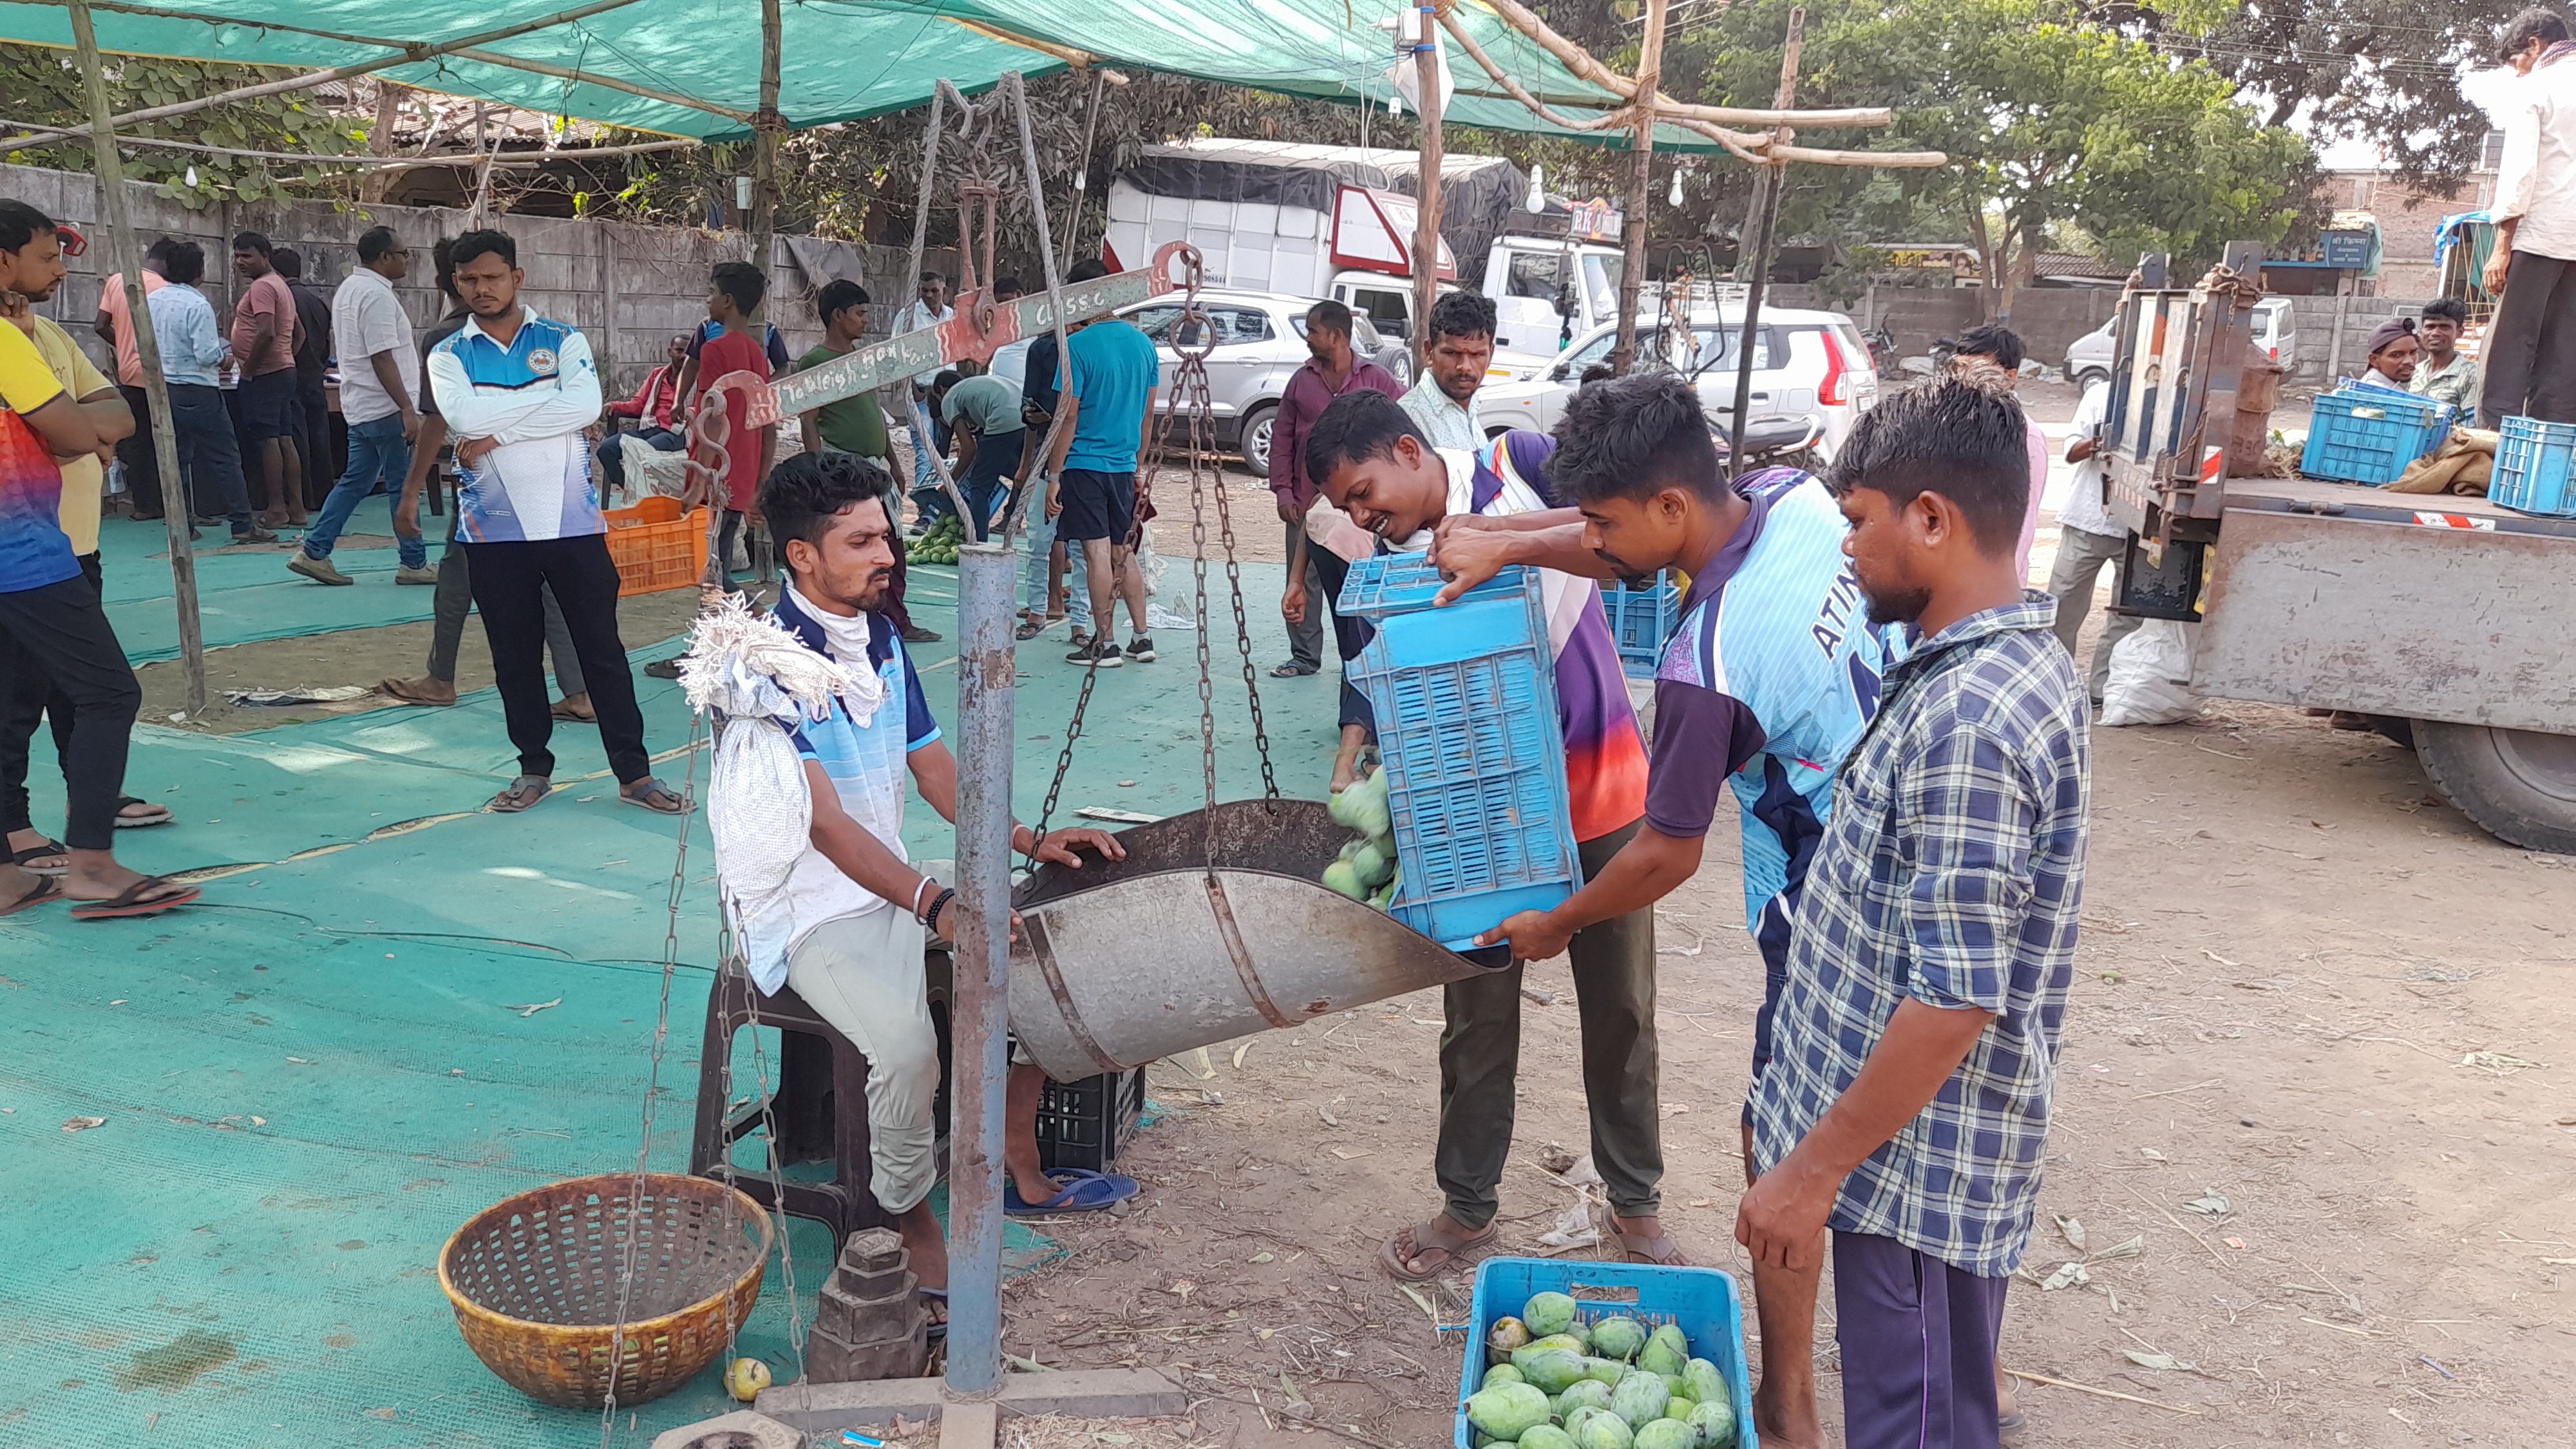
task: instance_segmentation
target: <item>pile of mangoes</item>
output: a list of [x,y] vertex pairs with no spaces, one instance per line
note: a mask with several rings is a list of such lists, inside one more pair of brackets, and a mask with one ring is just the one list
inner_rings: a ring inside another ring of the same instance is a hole
[[960,546],[965,540],[965,529],[962,520],[952,514],[941,519],[931,528],[908,546],[906,558],[908,563],[955,565],[958,560]]
[[1649,1331],[1638,1318],[1614,1314],[1586,1324],[1569,1295],[1545,1291],[1530,1298],[1519,1317],[1502,1317],[1489,1330],[1485,1350],[1489,1365],[1465,1406],[1476,1446],[1510,1443],[1525,1449],[1731,1449],[1738,1438],[1731,1391],[1721,1371],[1709,1359],[1691,1357],[1684,1331],[1668,1322]]
[[1393,836],[1388,783],[1384,769],[1374,770],[1332,796],[1328,808],[1334,821],[1360,832],[1358,837],[1343,847],[1337,860],[1323,871],[1322,882],[1340,894],[1363,901],[1381,911],[1387,909],[1397,886],[1398,860]]

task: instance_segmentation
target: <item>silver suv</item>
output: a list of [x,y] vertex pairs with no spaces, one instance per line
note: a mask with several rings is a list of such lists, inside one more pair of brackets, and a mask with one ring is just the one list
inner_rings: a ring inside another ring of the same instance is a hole
[[[1206,361],[1213,421],[1219,445],[1238,449],[1253,475],[1269,477],[1271,428],[1288,381],[1310,357],[1305,341],[1306,315],[1316,300],[1281,294],[1209,289],[1201,293],[1201,304],[1217,334]],[[1123,309],[1118,314],[1155,340],[1166,383],[1159,407],[1169,413],[1177,403],[1168,384],[1178,358],[1172,344],[1184,305],[1168,295]],[[1355,313],[1353,345],[1358,356],[1377,362],[1409,387],[1412,367],[1407,345],[1379,334],[1366,315]]]

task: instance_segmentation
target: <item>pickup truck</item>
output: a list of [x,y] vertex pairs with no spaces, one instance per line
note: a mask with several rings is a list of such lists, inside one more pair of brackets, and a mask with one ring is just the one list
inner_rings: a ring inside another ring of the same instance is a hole
[[2576,588],[2576,519],[2525,515],[2482,498],[2402,494],[2346,483],[2244,476],[2262,445],[2266,381],[2247,356],[2252,308],[2223,290],[2135,292],[2119,320],[2105,448],[2109,510],[2132,534],[2120,606],[2144,616],[2200,620],[2190,684],[2205,696],[2360,712],[2415,751],[2429,782],[2475,823],[2502,840],[2533,849],[2576,854]]

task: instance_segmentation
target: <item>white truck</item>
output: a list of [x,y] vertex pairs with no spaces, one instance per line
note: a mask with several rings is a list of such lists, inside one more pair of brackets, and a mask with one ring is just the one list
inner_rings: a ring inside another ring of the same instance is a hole
[[[1176,145],[1151,145],[1113,180],[1108,195],[1108,260],[1113,269],[1143,265],[1162,244],[1183,239],[1199,248],[1212,286],[1337,300],[1369,316],[1382,335],[1413,337],[1412,250],[1417,219],[1415,152],[1204,137]],[[1498,367],[1517,377],[1545,370],[1566,342],[1615,317],[1623,260],[1617,211],[1598,202],[1573,206],[1550,198],[1540,214],[1527,211],[1528,177],[1504,158],[1451,154],[1443,165],[1442,254],[1437,265],[1445,288],[1464,282],[1496,302]]]

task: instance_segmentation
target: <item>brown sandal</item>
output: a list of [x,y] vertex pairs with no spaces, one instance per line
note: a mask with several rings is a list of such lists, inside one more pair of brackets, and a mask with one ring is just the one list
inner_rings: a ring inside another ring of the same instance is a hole
[[[1382,1244],[1380,1255],[1382,1267],[1399,1282],[1417,1283],[1430,1281],[1446,1272],[1466,1268],[1499,1247],[1499,1227],[1490,1221],[1482,1230],[1451,1239],[1455,1246],[1432,1240],[1438,1221],[1432,1223],[1401,1229]],[[1403,1251],[1409,1242],[1412,1253]]]
[[1618,1229],[1614,1223],[1611,1234],[1626,1262],[1673,1267],[1691,1266],[1686,1255],[1666,1232],[1648,1240]]

